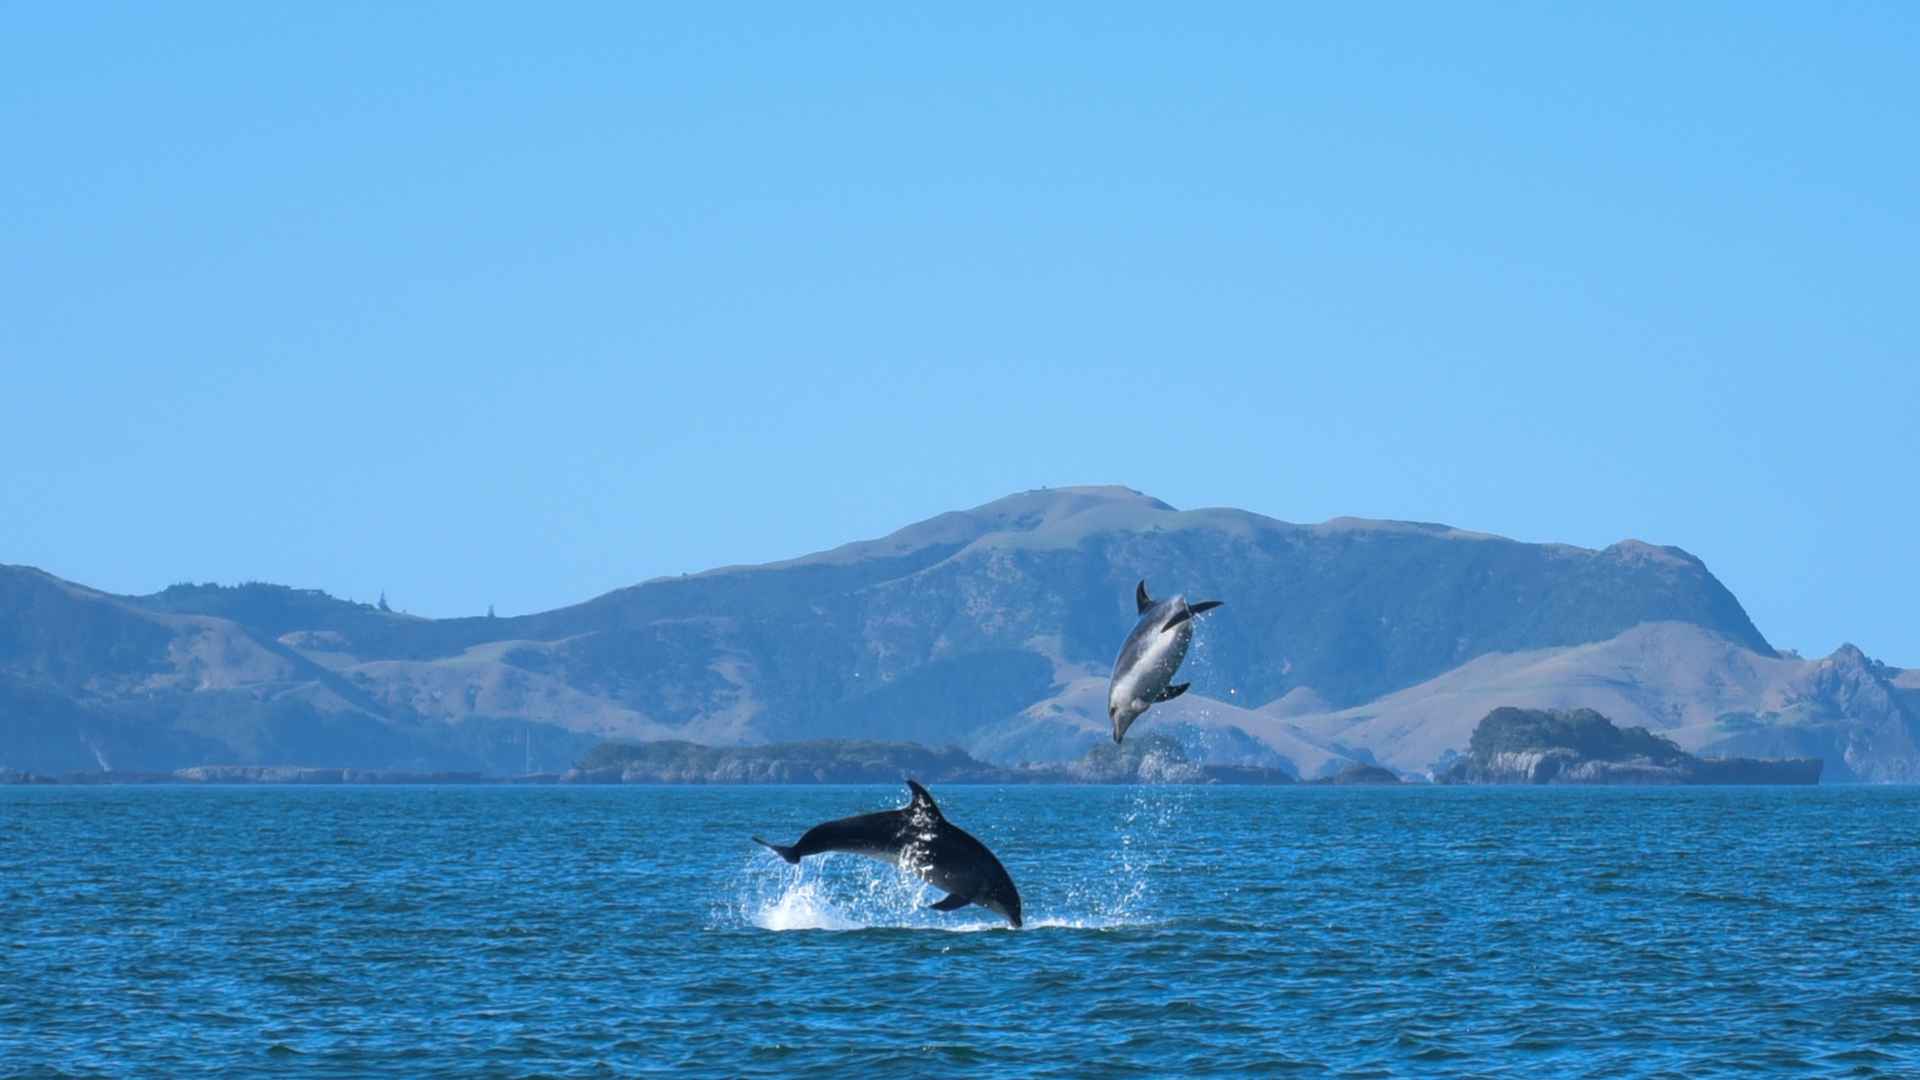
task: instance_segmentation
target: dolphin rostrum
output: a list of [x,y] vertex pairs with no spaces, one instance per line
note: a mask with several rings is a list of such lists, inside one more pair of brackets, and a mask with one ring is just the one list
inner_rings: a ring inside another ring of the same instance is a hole
[[1126,639],[1114,665],[1109,687],[1109,712],[1114,742],[1119,743],[1133,722],[1155,703],[1171,700],[1186,691],[1191,683],[1169,685],[1190,647],[1193,631],[1192,617],[1221,605],[1221,601],[1204,601],[1189,605],[1182,594],[1156,602],[1150,598],[1143,579],[1135,589],[1139,621]]
[[842,851],[874,858],[904,867],[949,895],[929,906],[948,913],[972,903],[1005,917],[1015,929],[1022,926],[1020,898],[1015,885],[997,858],[974,837],[946,820],[926,789],[915,780],[907,779],[912,799],[906,807],[839,819],[814,826],[792,845],[776,845],[756,836],[752,838],[794,865],[808,855]]

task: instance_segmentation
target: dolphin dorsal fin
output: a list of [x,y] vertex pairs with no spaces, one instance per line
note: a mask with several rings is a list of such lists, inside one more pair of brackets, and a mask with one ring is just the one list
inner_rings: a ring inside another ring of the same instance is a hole
[[934,821],[943,820],[941,813],[929,792],[915,780],[909,778],[906,782],[911,792],[911,800],[906,810],[925,813]]
[[1153,606],[1154,602],[1150,597],[1147,591],[1144,578],[1137,584],[1136,595],[1137,613],[1143,614]]

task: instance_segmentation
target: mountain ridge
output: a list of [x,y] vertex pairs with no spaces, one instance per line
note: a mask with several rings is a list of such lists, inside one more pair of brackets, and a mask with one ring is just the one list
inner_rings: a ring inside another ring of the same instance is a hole
[[[1219,595],[1230,603],[1200,635],[1188,666],[1196,692],[1154,716],[1241,748],[1247,731],[1300,776],[1387,760],[1406,773],[1426,769],[1386,737],[1360,739],[1345,714],[1500,656],[1597,646],[1652,624],[1694,625],[1757,661],[1783,661],[1701,560],[1681,549],[1626,539],[1602,549],[1522,542],[1441,524],[1342,517],[1307,526],[1224,506],[1184,511],[1128,487],[1094,486],[1031,490],[793,559],[648,580],[542,613],[428,620],[278,584],[178,585],[142,596],[114,596],[31,569],[0,567],[0,692],[68,718],[25,722],[42,748],[71,737],[49,772],[71,763],[75,746],[171,769],[213,746],[241,765],[334,724],[384,748],[335,764],[359,767],[497,771],[598,738],[687,739],[732,746],[816,738],[889,738],[960,744],[1001,763],[1077,756],[1103,737],[1099,683],[1132,617],[1132,585],[1143,576],[1156,592]],[[17,738],[0,741],[0,765],[33,766]],[[1890,701],[1906,693],[1889,667]]]

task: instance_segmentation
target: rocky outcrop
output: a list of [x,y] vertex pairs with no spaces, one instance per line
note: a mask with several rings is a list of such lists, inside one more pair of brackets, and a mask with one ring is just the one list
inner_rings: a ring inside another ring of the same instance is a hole
[[1403,783],[1401,777],[1390,769],[1381,766],[1361,763],[1353,765],[1332,776],[1319,778],[1309,782],[1318,785],[1397,785]]
[[1701,758],[1684,752],[1675,744],[1641,727],[1620,728],[1593,710],[1532,710],[1507,707],[1493,710],[1478,724],[1469,751],[1435,774],[1436,782],[1451,784],[1573,784],[1612,785],[1757,784],[1814,784],[1821,775],[1820,759]]

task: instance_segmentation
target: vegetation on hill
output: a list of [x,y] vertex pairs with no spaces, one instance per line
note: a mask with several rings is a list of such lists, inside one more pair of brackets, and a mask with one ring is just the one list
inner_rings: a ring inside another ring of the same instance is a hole
[[1620,728],[1591,708],[1566,711],[1504,707],[1495,709],[1482,719],[1471,737],[1470,750],[1476,756],[1490,757],[1503,752],[1565,750],[1587,759],[1615,762],[1640,757],[1657,764],[1674,764],[1688,757],[1675,743],[1642,727]]

